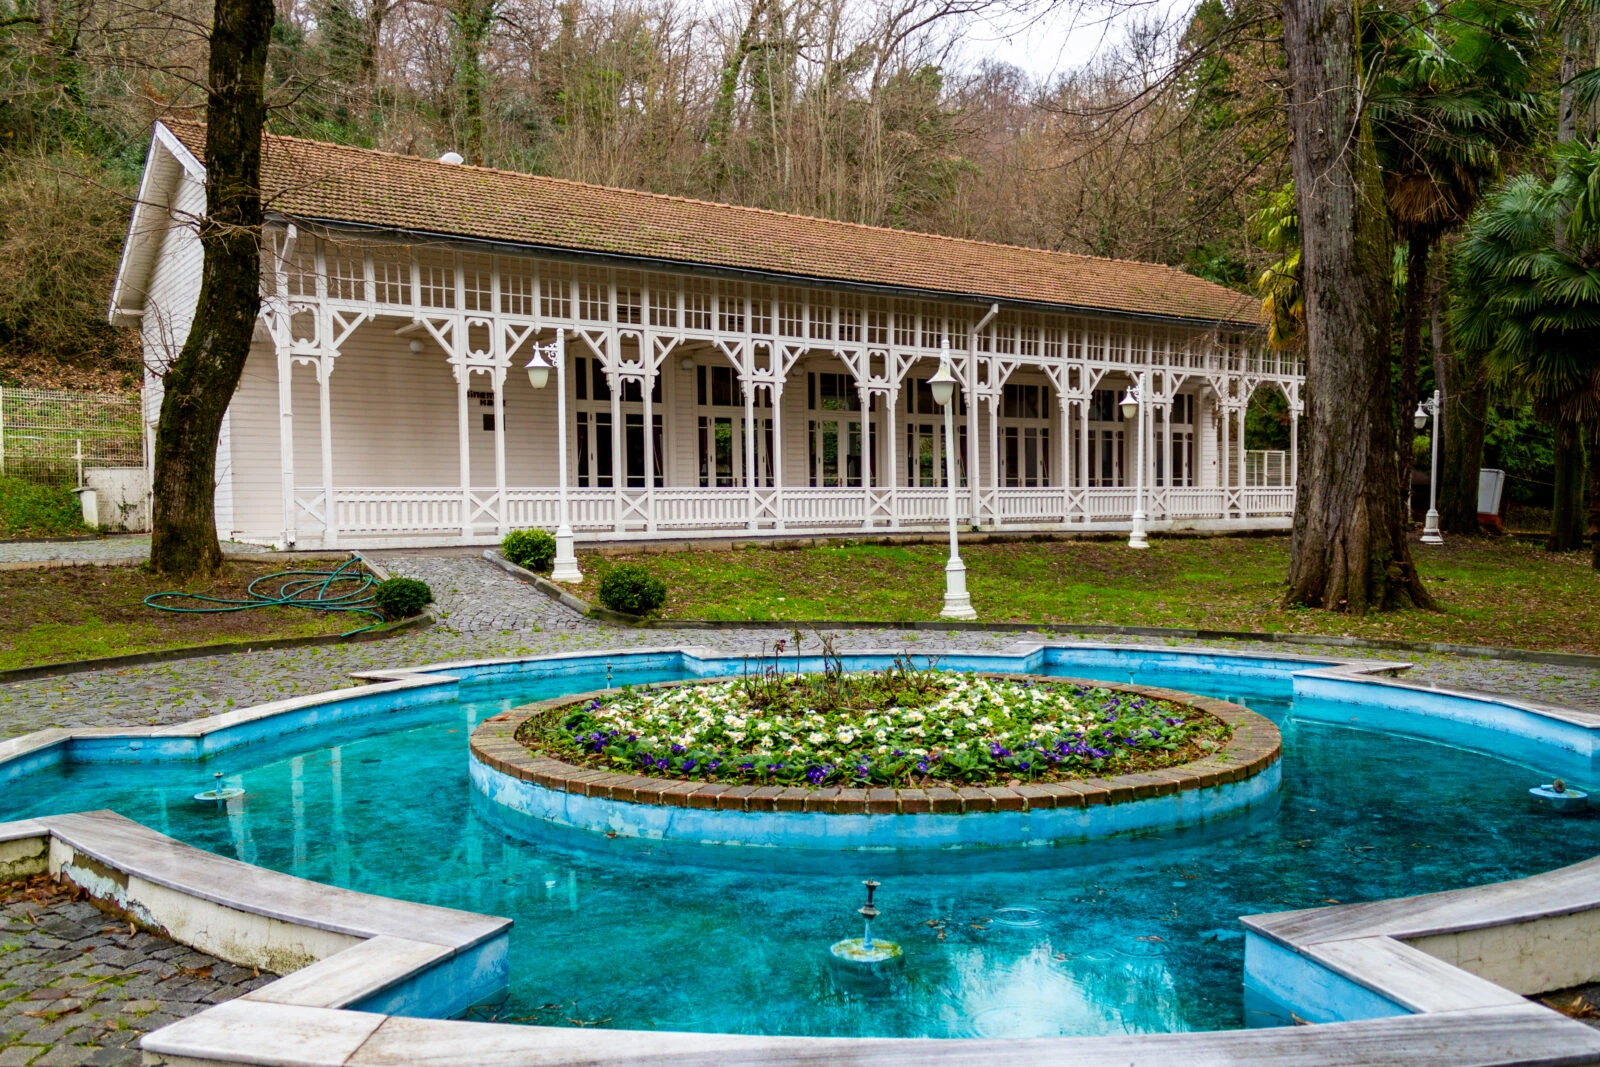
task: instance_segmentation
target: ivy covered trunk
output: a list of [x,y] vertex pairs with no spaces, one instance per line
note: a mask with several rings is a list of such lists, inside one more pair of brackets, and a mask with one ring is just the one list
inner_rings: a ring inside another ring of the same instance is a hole
[[1590,419],[1585,429],[1588,452],[1588,482],[1587,533],[1591,540],[1593,568],[1600,572],[1600,418]]
[[1407,241],[1407,265],[1402,304],[1402,330],[1397,404],[1398,416],[1396,445],[1398,453],[1397,476],[1409,522],[1412,487],[1411,476],[1415,465],[1414,446],[1415,436],[1411,416],[1419,403],[1419,381],[1424,330],[1428,317],[1429,273],[1431,241],[1425,234],[1415,233]]
[[1435,269],[1431,291],[1435,376],[1442,394],[1443,412],[1440,420],[1441,446],[1439,505],[1441,531],[1449,534],[1474,535],[1480,532],[1478,520],[1478,484],[1487,427],[1489,376],[1487,364],[1480,352],[1455,350],[1448,326],[1448,293],[1441,270]]
[[239,380],[249,349],[260,303],[261,146],[265,112],[263,78],[274,9],[272,0],[216,0],[210,41],[206,144],[206,215],[198,224],[203,253],[202,279],[194,319],[180,354],[165,375],[161,414],[155,442],[151,565],[157,572],[178,577],[210,573],[220,565],[221,555],[213,514],[217,446],[222,420]]
[[1289,77],[1289,121],[1297,205],[1300,219],[1307,347],[1307,426],[1286,599],[1288,603],[1358,613],[1413,604],[1432,606],[1415,572],[1406,539],[1408,523],[1397,484],[1398,460],[1391,369],[1391,232],[1370,130],[1360,110],[1361,78],[1357,55],[1358,11],[1354,0],[1286,0],[1282,8]]

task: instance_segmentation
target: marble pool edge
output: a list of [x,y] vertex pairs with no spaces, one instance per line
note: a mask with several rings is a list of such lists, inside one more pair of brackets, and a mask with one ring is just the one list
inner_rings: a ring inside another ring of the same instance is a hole
[[[1163,1063],[1182,1057],[1198,1063],[1600,1063],[1600,1033],[1527,1000],[1477,972],[1499,975],[1507,962],[1574,936],[1588,950],[1590,913],[1600,923],[1600,858],[1530,878],[1442,894],[1247,918],[1247,984],[1277,997],[1308,1022],[1321,1002],[1335,1005],[1325,1025],[1227,1032],[1003,1041],[797,1038],[580,1030],[462,1022],[417,1015],[454,1013],[467,999],[449,993],[463,979],[492,988],[499,962],[491,949],[470,960],[437,940],[432,908],[325,887],[193,849],[106,811],[0,823],[0,871],[52,870],[114,904],[131,884],[214,905],[220,869],[240,888],[235,910],[257,917],[257,938],[305,915],[280,905],[281,895],[314,912],[317,901],[360,898],[359,911],[415,908],[414,924],[379,931],[321,916],[303,927],[346,941],[276,983],[145,1036],[146,1062],[178,1064],[623,1063],[964,1063],[1035,1063],[1044,1054],[1086,1064]],[[461,679],[524,671],[537,662],[550,673],[591,669],[600,662],[654,657],[711,675],[739,658],[688,647],[453,662],[356,675],[367,686],[261,705],[174,727],[44,731],[0,743],[0,782],[58,759],[191,759],[266,735],[265,723],[285,715],[291,732],[340,720],[330,703],[353,702],[356,716],[375,713],[368,698],[389,696],[418,703],[453,699]],[[1021,644],[998,655],[941,657],[949,661],[986,660],[1014,671],[1085,654],[1195,668],[1258,664],[1261,676],[1289,674],[1296,693],[1326,684],[1318,698],[1354,706],[1375,687],[1407,713],[1512,733],[1531,727],[1536,740],[1593,762],[1600,716],[1497,696],[1414,685],[1388,677],[1408,664],[1286,655],[1042,642]],[[168,862],[161,882],[146,879],[152,854]],[[1505,929],[1534,931],[1533,940],[1497,937]],[[149,738],[178,740],[178,746],[142,746]],[[119,829],[90,843],[101,824]],[[503,930],[477,947],[504,942]],[[454,913],[493,924],[510,922]]]

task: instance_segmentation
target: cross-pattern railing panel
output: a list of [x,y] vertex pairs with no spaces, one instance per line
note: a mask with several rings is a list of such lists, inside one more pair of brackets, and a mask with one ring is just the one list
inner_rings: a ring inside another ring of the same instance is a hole
[[789,526],[829,526],[841,528],[852,528],[864,525],[867,508],[865,490],[857,488],[819,488],[803,487],[783,490],[782,508],[785,524]]
[[459,487],[446,488],[335,488],[337,525],[341,534],[379,536],[444,534],[459,534],[462,528],[462,493]]

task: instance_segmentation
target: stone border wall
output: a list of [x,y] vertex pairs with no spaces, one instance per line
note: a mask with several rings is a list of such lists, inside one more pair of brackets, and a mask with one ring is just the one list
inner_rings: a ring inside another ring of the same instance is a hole
[[[1007,674],[1006,679],[1089,686],[1185,705],[1210,713],[1229,725],[1233,735],[1218,752],[1189,763],[1146,772],[1065,782],[983,787],[873,788],[734,785],[637,776],[582,767],[530,751],[514,736],[523,723],[538,713],[607,695],[598,691],[529,704],[484,721],[471,735],[472,758],[501,774],[554,791],[634,804],[744,812],[808,812],[846,815],[953,814],[1041,810],[1119,804],[1230,784],[1254,777],[1278,761],[1281,753],[1281,736],[1270,720],[1240,705],[1161,688],[1052,676]],[[685,683],[665,683],[652,688],[681,684],[706,684],[727,679],[708,679]]]

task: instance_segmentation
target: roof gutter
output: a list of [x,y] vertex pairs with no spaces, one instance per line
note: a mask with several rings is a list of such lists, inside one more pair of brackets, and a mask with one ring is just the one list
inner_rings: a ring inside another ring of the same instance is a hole
[[[794,274],[719,266],[690,261],[585,250],[527,242],[497,240],[433,231],[376,225],[317,216],[292,215],[280,212],[269,215],[271,221],[318,225],[333,229],[355,230],[413,241],[436,241],[472,245],[490,251],[534,253],[554,259],[591,262],[598,261],[640,269],[683,272],[719,278],[778,284],[822,283],[835,288],[868,294],[919,299],[941,299],[976,308],[988,307],[995,314],[999,306],[992,296],[987,298],[977,294],[875,284],[808,274]],[[1003,298],[1005,306],[1016,309],[1087,316],[1164,325],[1177,325],[1237,332],[1257,332],[1261,327],[1255,322],[1131,312],[1094,306]]]

